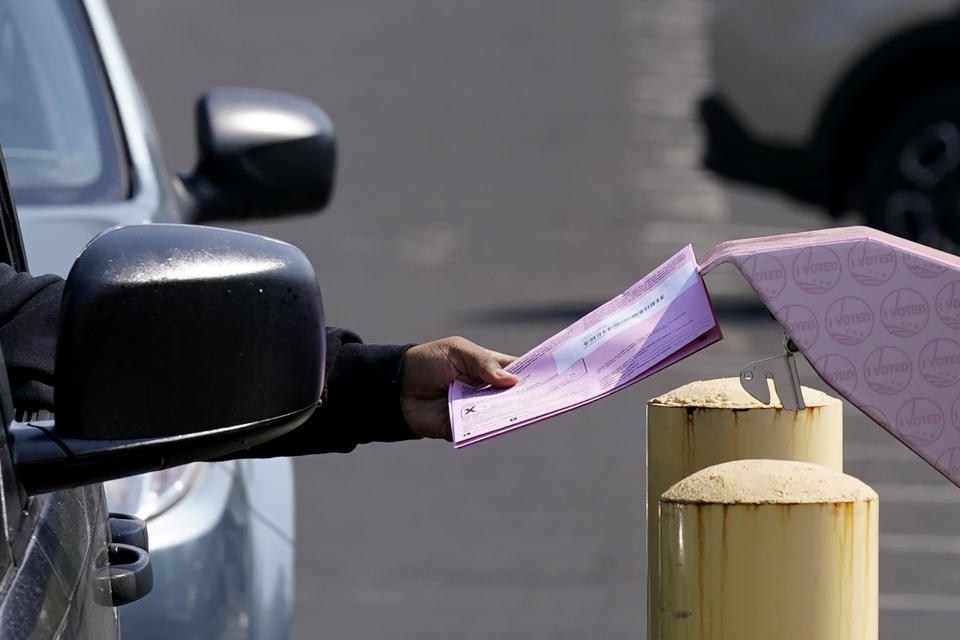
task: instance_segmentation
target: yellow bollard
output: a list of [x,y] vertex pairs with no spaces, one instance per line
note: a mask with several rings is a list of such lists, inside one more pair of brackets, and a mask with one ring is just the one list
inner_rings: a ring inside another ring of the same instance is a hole
[[737,378],[694,382],[649,401],[647,405],[647,506],[648,562],[648,639],[659,639],[658,577],[659,545],[659,500],[662,493],[685,477],[703,468],[731,460],[749,458],[764,458],[808,461],[842,471],[842,404],[839,400],[813,389],[803,388],[806,409],[796,412],[783,410],[774,391],[769,405],[762,404],[745,391]]
[[877,640],[878,634],[878,495],[860,480],[824,467],[802,462],[775,460],[739,460],[703,469],[665,491],[661,501],[661,640]]

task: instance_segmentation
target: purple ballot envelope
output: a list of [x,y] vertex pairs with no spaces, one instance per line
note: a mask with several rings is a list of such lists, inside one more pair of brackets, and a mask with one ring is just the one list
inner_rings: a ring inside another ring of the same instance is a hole
[[461,448],[573,409],[613,393],[713,343],[722,337],[691,247],[687,246],[632,287],[526,353],[506,369],[521,378],[514,387],[507,389],[471,387],[458,381],[451,384],[448,397],[454,445]]

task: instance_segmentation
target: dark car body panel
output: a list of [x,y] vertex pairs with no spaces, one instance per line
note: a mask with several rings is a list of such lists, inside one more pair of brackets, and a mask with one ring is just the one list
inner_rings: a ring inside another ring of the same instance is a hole
[[706,132],[706,146],[703,159],[704,166],[714,172],[730,179],[781,190],[798,200],[819,204],[825,200],[825,177],[820,170],[823,165],[816,161],[816,154],[812,148],[770,144],[756,139],[749,134],[719,95],[709,95],[700,102],[699,115]]
[[[0,360],[0,459],[5,507],[3,533],[3,577],[0,581],[0,639],[41,638],[90,638],[107,639],[120,637],[116,612],[111,603],[109,583],[100,579],[107,560],[107,508],[102,486],[96,485],[28,498],[18,485],[8,446],[8,431],[14,416],[12,398],[5,371]],[[5,260],[22,270],[26,268],[23,245],[6,172],[0,154],[0,229]]]
[[31,498],[29,524],[21,533],[29,539],[18,566],[10,567],[5,583],[6,588],[0,591],[0,639],[36,638],[118,638],[119,630],[116,614],[110,603],[109,583],[99,579],[106,562],[107,513],[101,486],[96,485]]

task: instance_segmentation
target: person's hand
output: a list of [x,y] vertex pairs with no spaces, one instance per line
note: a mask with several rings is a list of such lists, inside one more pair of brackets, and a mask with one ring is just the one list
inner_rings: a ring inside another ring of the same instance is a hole
[[404,419],[411,430],[423,437],[451,439],[447,399],[447,391],[450,383],[459,380],[474,386],[492,385],[496,387],[511,387],[518,381],[518,377],[505,371],[501,368],[514,361],[516,357],[489,350],[460,337],[451,337],[412,347],[406,352],[400,384],[400,404]]

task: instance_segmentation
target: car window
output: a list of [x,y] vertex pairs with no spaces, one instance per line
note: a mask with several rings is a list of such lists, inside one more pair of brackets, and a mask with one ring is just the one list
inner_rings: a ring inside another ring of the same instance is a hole
[[125,164],[115,122],[112,99],[103,80],[103,74],[84,15],[74,0],[0,0],[0,134],[10,178],[17,201],[23,204],[69,204],[117,200],[127,196]]

